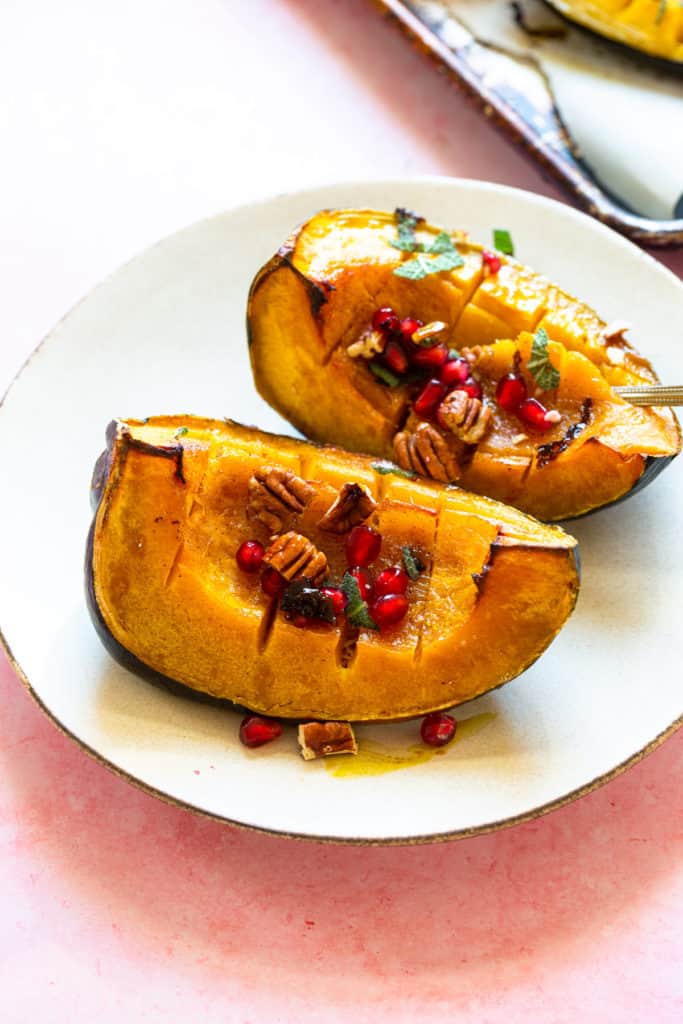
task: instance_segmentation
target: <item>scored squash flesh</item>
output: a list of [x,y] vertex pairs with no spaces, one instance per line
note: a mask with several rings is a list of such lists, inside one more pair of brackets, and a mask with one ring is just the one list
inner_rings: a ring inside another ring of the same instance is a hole
[[[546,526],[507,506],[463,491],[396,475],[371,459],[268,434],[231,423],[183,417],[159,417],[145,421],[116,421],[94,479],[96,509],[86,564],[91,613],[107,646],[123,663],[203,693],[276,717],[299,719],[389,720],[418,715],[466,701],[520,674],[546,648],[572,611],[578,590],[576,542],[558,527]],[[377,503],[367,522],[382,535],[382,549],[373,571],[399,563],[406,545],[419,559],[424,571],[409,584],[409,611],[403,622],[379,633],[367,628],[348,630],[346,620],[298,628],[263,590],[258,576],[240,571],[234,553],[246,538],[269,544],[269,529],[247,516],[250,481],[263,466],[289,469],[306,481],[313,498],[282,527],[297,530],[327,554],[329,578],[338,580],[346,569],[344,537],[324,532],[319,521],[345,483],[364,486]]]
[[[311,439],[394,459],[396,433],[416,424],[412,410],[418,384],[387,385],[371,373],[366,359],[354,357],[348,351],[367,331],[377,308],[390,307],[398,315],[447,325],[439,340],[461,351],[469,351],[493,416],[493,428],[483,442],[468,450],[452,479],[466,488],[511,503],[543,520],[571,518],[618,500],[648,481],[681,449],[679,424],[669,409],[634,408],[614,394],[614,386],[649,384],[658,380],[649,362],[626,341],[622,332],[613,333],[590,308],[512,258],[499,255],[500,269],[488,274],[481,247],[452,234],[462,265],[412,281],[395,273],[408,256],[391,245],[397,238],[396,216],[381,211],[321,211],[303,225],[257,275],[251,287],[247,317],[252,368],[257,389],[264,399]],[[514,369],[516,351],[528,362],[532,334],[540,332],[549,340],[549,361],[560,370],[560,386],[542,397],[562,414],[551,430],[541,433],[529,429],[495,405],[497,379]],[[544,446],[565,439],[578,422],[587,398],[591,400],[590,424],[550,459],[543,458]],[[415,233],[416,241],[427,247],[441,230],[421,220]]]

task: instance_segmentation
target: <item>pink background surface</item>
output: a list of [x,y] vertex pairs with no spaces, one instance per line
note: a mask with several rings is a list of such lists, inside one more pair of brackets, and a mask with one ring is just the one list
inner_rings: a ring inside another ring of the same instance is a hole
[[[229,828],[151,799],[93,762],[42,716],[0,654],[0,1019],[5,1024],[28,1021],[269,1021],[386,1020],[673,1022],[683,1018],[682,733],[676,735],[635,768],[598,791],[543,819],[496,834],[433,847],[366,849],[287,841]],[[0,391],[52,322],[106,273],[165,233],[237,202],[325,180],[413,173],[440,173],[485,178],[556,195],[362,0],[254,0],[250,2],[165,0],[15,4],[10,0],[0,13],[0,89],[11,101],[4,127],[3,190],[0,200],[0,272],[6,288],[0,313]],[[683,276],[683,255],[663,260]]]

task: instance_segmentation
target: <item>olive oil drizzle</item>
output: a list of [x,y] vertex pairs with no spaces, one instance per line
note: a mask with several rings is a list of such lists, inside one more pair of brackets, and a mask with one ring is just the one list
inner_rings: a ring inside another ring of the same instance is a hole
[[458,743],[467,738],[475,735],[492,722],[498,716],[492,712],[484,712],[459,721],[455,737],[448,745],[441,747],[432,747],[419,743],[411,744],[407,749],[393,748],[378,741],[362,738],[358,738],[358,753],[353,756],[336,756],[325,758],[323,763],[328,773],[337,778],[366,777],[381,775],[426,763],[436,756],[447,756]]

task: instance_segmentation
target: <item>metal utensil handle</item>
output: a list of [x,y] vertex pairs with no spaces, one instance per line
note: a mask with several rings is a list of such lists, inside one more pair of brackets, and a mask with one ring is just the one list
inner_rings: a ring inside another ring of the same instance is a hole
[[643,386],[621,386],[613,388],[614,392],[626,401],[637,406],[683,406],[683,385],[672,386],[662,385],[645,385]]

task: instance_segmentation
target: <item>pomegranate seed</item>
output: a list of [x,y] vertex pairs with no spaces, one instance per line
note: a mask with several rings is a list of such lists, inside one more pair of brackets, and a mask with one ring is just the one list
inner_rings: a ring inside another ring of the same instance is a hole
[[440,373],[440,380],[444,385],[451,386],[463,383],[470,377],[471,369],[469,362],[463,358],[446,361]]
[[285,588],[287,582],[284,578],[278,571],[271,567],[267,567],[264,571],[261,580],[261,585],[262,589],[268,596],[273,597],[279,596]]
[[365,525],[358,525],[353,528],[346,539],[346,555],[349,566],[366,567],[376,560],[380,552],[382,540],[380,533]]
[[370,614],[380,630],[393,626],[402,620],[408,612],[409,604],[408,600],[404,594],[389,593],[383,595],[375,600],[370,607]]
[[431,379],[426,385],[415,400],[413,407],[416,414],[424,418],[431,418],[435,413],[438,406],[444,397],[447,391],[447,387],[439,379]]
[[442,344],[438,344],[431,347],[414,347],[414,350],[411,354],[411,361],[416,367],[432,370],[438,370],[444,366],[448,359],[448,350],[446,346]]
[[433,746],[443,746],[451,741],[455,735],[457,727],[457,721],[450,715],[440,712],[436,712],[428,715],[423,719],[420,730],[422,739],[426,744]]
[[246,746],[252,748],[258,747],[272,741],[280,736],[282,732],[282,726],[279,721],[256,715],[249,715],[244,718],[240,724],[239,735],[241,742]]
[[400,376],[407,371],[409,365],[408,358],[402,347],[394,341],[390,341],[385,348],[383,355],[384,360],[391,370]]
[[409,578],[406,572],[398,566],[392,566],[381,571],[374,582],[373,589],[373,594],[375,598],[391,594],[404,594],[408,588]]
[[482,395],[482,389],[480,383],[474,378],[470,376],[467,380],[457,386],[454,390],[464,390],[470,397],[474,398],[481,399]]
[[518,416],[528,425],[543,431],[551,429],[554,423],[547,421],[547,411],[540,401],[534,398],[530,398],[522,402],[518,409]]
[[492,252],[485,249],[482,253],[482,258],[483,262],[490,274],[494,275],[498,273],[502,265],[502,262],[499,256]]
[[391,307],[384,307],[375,311],[372,318],[372,327],[376,330],[380,331],[386,334],[397,332],[400,330],[400,322],[398,316]]
[[348,600],[342,590],[336,587],[321,587],[321,594],[329,598],[332,602],[334,613],[336,616],[341,615],[344,611]]
[[251,574],[257,573],[260,570],[265,552],[264,546],[259,542],[255,540],[247,540],[241,544],[236,553],[236,559],[238,566],[243,572]]
[[499,380],[496,391],[496,399],[501,408],[506,411],[515,413],[518,412],[520,405],[527,399],[527,386],[524,377],[520,374],[511,372]]
[[423,321],[412,317],[405,317],[400,322],[400,333],[403,341],[412,344],[412,336],[420,327],[424,326]]
[[351,568],[350,574],[357,580],[360,595],[363,600],[368,601],[372,592],[372,582],[369,573],[364,569],[360,567]]

